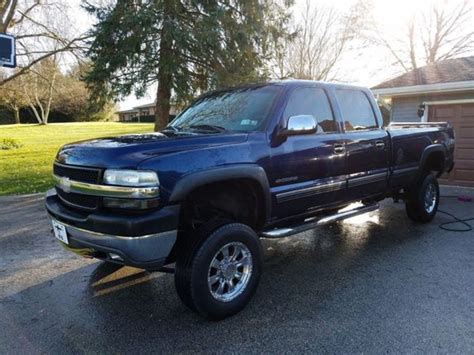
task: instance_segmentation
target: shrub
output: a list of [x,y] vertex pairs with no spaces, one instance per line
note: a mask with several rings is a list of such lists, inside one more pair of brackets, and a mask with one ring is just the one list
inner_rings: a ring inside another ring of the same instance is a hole
[[23,146],[22,145],[14,139],[10,138],[4,138],[0,140],[0,150],[10,150],[17,149]]

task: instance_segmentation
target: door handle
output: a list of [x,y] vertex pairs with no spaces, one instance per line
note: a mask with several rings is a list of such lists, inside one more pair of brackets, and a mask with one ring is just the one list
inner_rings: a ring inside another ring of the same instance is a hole
[[376,143],[375,141],[375,147],[378,149],[383,149],[385,146],[385,142],[381,141],[377,141]]
[[345,152],[345,148],[343,144],[335,144],[334,147],[334,151],[336,154],[340,154]]

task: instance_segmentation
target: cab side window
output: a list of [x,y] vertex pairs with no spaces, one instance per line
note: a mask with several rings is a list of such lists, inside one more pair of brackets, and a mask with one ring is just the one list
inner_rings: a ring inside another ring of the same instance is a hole
[[286,121],[289,117],[297,115],[312,115],[316,120],[318,124],[318,128],[317,133],[337,132],[337,126],[326,94],[324,90],[319,88],[304,87],[306,88],[296,88],[291,94],[284,112],[284,118]]
[[347,131],[361,130],[378,128],[377,121],[369,100],[365,93],[359,90],[340,89],[336,91],[336,97],[340,107],[345,129]]

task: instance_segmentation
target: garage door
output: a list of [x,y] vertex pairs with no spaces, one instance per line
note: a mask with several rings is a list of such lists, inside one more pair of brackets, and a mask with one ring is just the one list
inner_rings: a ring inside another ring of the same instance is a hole
[[456,141],[455,156],[455,166],[452,172],[448,176],[443,176],[442,183],[454,185],[467,186],[474,186],[474,104],[457,104],[455,105],[442,105],[429,107],[429,121],[433,122],[442,121],[451,123],[454,129]]

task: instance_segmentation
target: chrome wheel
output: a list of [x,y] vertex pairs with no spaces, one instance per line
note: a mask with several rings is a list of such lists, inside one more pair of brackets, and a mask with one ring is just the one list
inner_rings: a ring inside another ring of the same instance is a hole
[[217,300],[223,302],[230,302],[240,295],[246,288],[251,277],[253,264],[251,252],[246,245],[240,242],[233,242],[223,246],[214,256],[209,267],[208,276],[208,287],[213,297]]
[[424,201],[425,211],[428,213],[432,213],[435,208],[437,200],[437,192],[436,188],[434,184],[428,184],[426,188],[425,197]]

